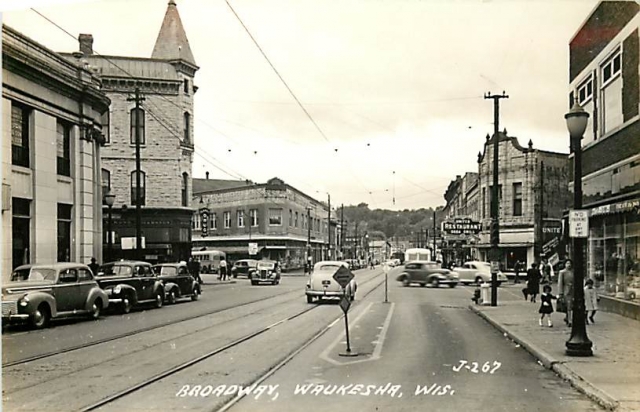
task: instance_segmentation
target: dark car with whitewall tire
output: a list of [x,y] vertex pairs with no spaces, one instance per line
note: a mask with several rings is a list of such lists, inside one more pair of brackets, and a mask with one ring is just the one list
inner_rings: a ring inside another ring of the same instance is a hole
[[48,326],[51,319],[75,316],[85,316],[91,319],[98,319],[102,310],[108,307],[109,303],[108,297],[98,284],[88,266],[78,263],[55,263],[53,264],[34,264],[19,266],[13,271],[9,282],[2,286],[2,318],[3,326],[10,323],[29,323],[31,327],[39,329]]
[[102,265],[96,278],[98,283],[107,294],[112,305],[119,308],[120,312],[125,313],[129,313],[134,306],[146,304],[153,304],[154,307],[159,308],[163,306],[165,295],[163,282],[153,272],[151,263],[139,261],[120,260],[122,261],[112,262]]
[[429,285],[436,288],[442,285],[446,285],[452,288],[456,287],[459,282],[459,277],[456,272],[446,269],[442,269],[439,263],[427,261],[414,261],[405,263],[403,270],[398,276],[396,280],[402,283],[405,287],[414,284],[418,284],[423,287]]
[[258,261],[253,259],[242,259],[235,262],[230,270],[231,270],[231,277],[236,278],[239,276],[245,276],[250,279],[251,278],[251,274],[255,271],[257,267]]
[[280,269],[278,266],[277,262],[265,260],[266,261],[258,261],[257,263],[256,270],[251,273],[251,285],[258,285],[262,283],[269,283],[273,285],[279,284],[281,278]]
[[193,301],[198,300],[201,294],[201,289],[199,283],[188,270],[187,262],[180,262],[178,263],[165,263],[152,266],[153,273],[163,282],[165,293],[165,301],[170,304],[176,303],[178,299],[189,298]]

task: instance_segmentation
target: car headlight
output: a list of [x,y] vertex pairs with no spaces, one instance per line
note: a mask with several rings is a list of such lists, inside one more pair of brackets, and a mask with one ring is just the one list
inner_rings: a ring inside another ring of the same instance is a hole
[[19,305],[23,307],[25,307],[27,306],[29,302],[29,298],[26,296],[19,301]]
[[121,290],[121,287],[122,286],[118,285],[117,286],[113,288],[113,293],[116,294],[120,294]]

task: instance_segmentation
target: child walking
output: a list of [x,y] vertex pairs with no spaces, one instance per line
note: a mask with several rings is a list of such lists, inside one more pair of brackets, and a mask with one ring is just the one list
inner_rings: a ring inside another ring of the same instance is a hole
[[[589,324],[589,320],[593,323],[595,323],[594,318],[595,314],[598,309],[598,298],[596,289],[594,287],[594,283],[592,279],[587,279],[585,289],[584,287],[585,309],[585,316],[586,324]],[[591,311],[591,315],[590,315],[588,320],[586,320],[589,311]]]
[[543,292],[540,297],[541,301],[541,305],[539,311],[541,317],[539,320],[539,325],[542,326],[545,316],[548,315],[548,327],[553,327],[551,315],[554,311],[552,303],[552,299],[557,299],[557,297],[551,294],[552,289],[550,285],[544,285]]

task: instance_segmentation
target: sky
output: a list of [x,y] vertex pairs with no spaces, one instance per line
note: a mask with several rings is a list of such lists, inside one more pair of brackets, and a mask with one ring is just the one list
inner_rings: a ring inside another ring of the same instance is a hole
[[[569,141],[564,115],[568,110],[568,43],[599,1],[593,0],[226,0],[175,0],[198,67],[194,114],[195,148],[193,177],[227,179],[248,179],[261,184],[274,176],[322,201],[330,194],[332,205],[367,203],[371,209],[404,210],[444,206],[444,192],[452,179],[467,172],[477,172],[477,153],[484,150],[485,135],[493,132],[493,101],[483,97],[488,92],[510,96],[501,100],[499,128],[516,137],[524,147],[530,139],[536,149],[567,153]],[[0,0],[3,22],[53,50],[67,53],[78,50],[78,42],[27,7],[33,8],[76,37],[81,33],[92,33],[96,53],[150,58],[167,6],[168,0],[19,0]],[[243,23],[259,46],[260,50],[243,27]]]

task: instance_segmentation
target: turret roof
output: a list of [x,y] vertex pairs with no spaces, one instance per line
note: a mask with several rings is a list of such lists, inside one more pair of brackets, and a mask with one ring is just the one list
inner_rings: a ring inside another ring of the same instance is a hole
[[153,58],[169,60],[182,60],[192,65],[197,67],[183,26],[174,0],[169,0],[168,7],[151,56]]

